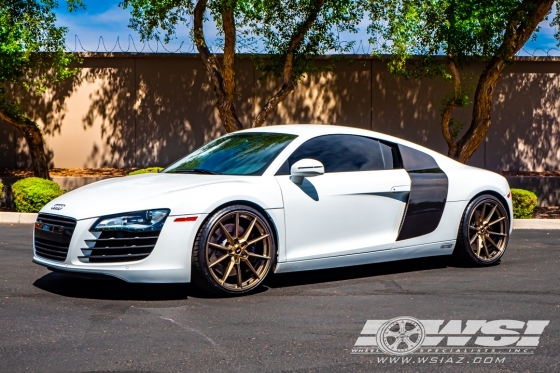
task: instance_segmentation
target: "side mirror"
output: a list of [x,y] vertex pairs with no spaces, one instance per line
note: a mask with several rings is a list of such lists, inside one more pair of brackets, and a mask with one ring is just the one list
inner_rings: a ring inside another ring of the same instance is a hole
[[292,181],[298,184],[302,183],[304,177],[310,177],[322,175],[325,173],[323,164],[317,160],[311,159],[302,159],[292,165],[290,172]]

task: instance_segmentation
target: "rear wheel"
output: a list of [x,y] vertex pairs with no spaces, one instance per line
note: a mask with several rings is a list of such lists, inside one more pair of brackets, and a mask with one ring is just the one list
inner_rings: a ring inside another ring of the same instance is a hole
[[252,207],[241,205],[227,207],[217,212],[206,221],[200,230],[193,249],[193,268],[192,279],[194,284],[207,291],[219,295],[248,293],[258,287],[268,274],[276,257],[276,245],[271,227],[266,218],[258,211]]
[[509,238],[509,218],[506,209],[501,201],[492,195],[481,195],[473,200],[467,207],[463,215],[459,229],[456,247],[453,254],[455,258],[464,264],[472,265],[485,266],[491,265],[497,263],[505,252]]

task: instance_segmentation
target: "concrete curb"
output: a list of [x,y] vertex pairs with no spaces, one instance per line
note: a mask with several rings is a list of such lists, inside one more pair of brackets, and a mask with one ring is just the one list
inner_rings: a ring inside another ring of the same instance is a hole
[[551,230],[555,230],[560,229],[560,219],[514,219],[514,229],[532,229]]
[[0,223],[19,224],[33,224],[36,220],[38,213],[29,213],[7,212],[0,212]]
[[[534,229],[551,230],[560,229],[560,219],[514,219],[514,229]],[[38,213],[28,213],[6,212],[0,212],[0,223],[17,224],[34,224]]]

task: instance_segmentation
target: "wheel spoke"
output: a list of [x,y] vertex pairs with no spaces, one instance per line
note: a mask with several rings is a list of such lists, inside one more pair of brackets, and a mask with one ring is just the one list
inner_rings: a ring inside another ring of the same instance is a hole
[[247,252],[247,256],[248,255],[252,257],[264,259],[269,260],[270,258],[270,257],[258,254],[253,253],[251,252]]
[[476,235],[475,235],[471,238],[469,243],[472,245],[473,242],[477,239],[478,235],[477,233]]
[[235,228],[234,235],[236,238],[239,237],[239,233],[238,235],[239,229],[239,213],[236,213],[235,218]]
[[499,251],[501,252],[502,251],[500,247],[491,239],[493,238],[487,237],[488,241]]
[[406,347],[410,349],[413,345],[414,347],[414,343],[407,337],[406,338],[402,338],[402,342],[403,342],[408,346]]
[[247,244],[248,246],[260,241],[265,238],[269,237],[269,234],[264,234],[266,235],[263,235],[257,238],[252,240],[252,241],[247,242]]
[[399,326],[399,332],[402,333],[406,332],[406,321],[402,320],[398,322]]
[[480,253],[482,246],[481,240],[482,242],[482,240],[480,236],[478,236],[477,247],[477,251],[476,255],[479,257],[480,257]]
[[484,221],[486,208],[487,203],[485,202],[483,205],[483,207],[481,215],[480,222],[483,222]]
[[244,259],[244,262],[257,278],[258,279],[260,279],[260,275],[258,273],[252,265],[248,259]]
[[240,262],[236,264],[237,276],[237,287],[240,289],[242,289],[242,278]]
[[402,342],[402,338],[401,337],[397,337],[394,342],[390,344],[390,347],[394,347],[394,346],[398,347],[398,345]]
[[227,241],[232,245],[234,245],[234,241],[233,238],[230,233],[224,226],[220,220],[219,225],[223,232],[226,237]]
[[484,218],[483,223],[486,224],[487,224],[490,219],[493,215],[498,205],[496,204],[495,203],[489,214]]
[[221,281],[222,284],[224,284],[227,278],[230,274],[232,270],[235,263],[235,261],[232,257],[224,275]]
[[500,217],[502,218],[499,218],[490,223],[488,223],[488,226],[490,226],[497,223],[498,222],[505,219],[505,217]]
[[229,250],[228,248],[221,245],[215,243],[209,242],[208,245],[214,248],[221,250],[227,251]]
[[386,337],[387,336],[394,337],[399,337],[400,335],[400,333],[398,332],[396,332],[388,330],[388,331],[385,332]]
[[257,220],[257,217],[255,217],[250,224],[245,233],[243,237],[244,240],[247,240],[250,235],[255,224]]
[[505,237],[507,236],[507,234],[496,232],[488,231],[489,234],[494,235]]
[[471,230],[478,231],[478,228],[477,227],[469,226],[470,231]]
[[486,253],[486,258],[489,259],[490,259],[490,254],[487,247],[486,242],[483,238],[482,241],[485,253]]
[[418,326],[415,326],[414,329],[410,330],[411,331],[406,331],[405,333],[408,337],[412,335],[420,333],[420,328],[419,330]]
[[219,258],[217,260],[210,264],[209,265],[208,267],[211,268],[217,264],[218,264],[223,261],[230,256],[226,254]]

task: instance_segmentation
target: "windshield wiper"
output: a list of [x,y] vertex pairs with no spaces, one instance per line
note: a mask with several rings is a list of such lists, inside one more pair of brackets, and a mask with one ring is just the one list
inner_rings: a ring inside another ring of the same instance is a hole
[[168,172],[173,173],[187,173],[200,174],[217,175],[221,175],[221,173],[208,170],[204,169],[176,169]]

